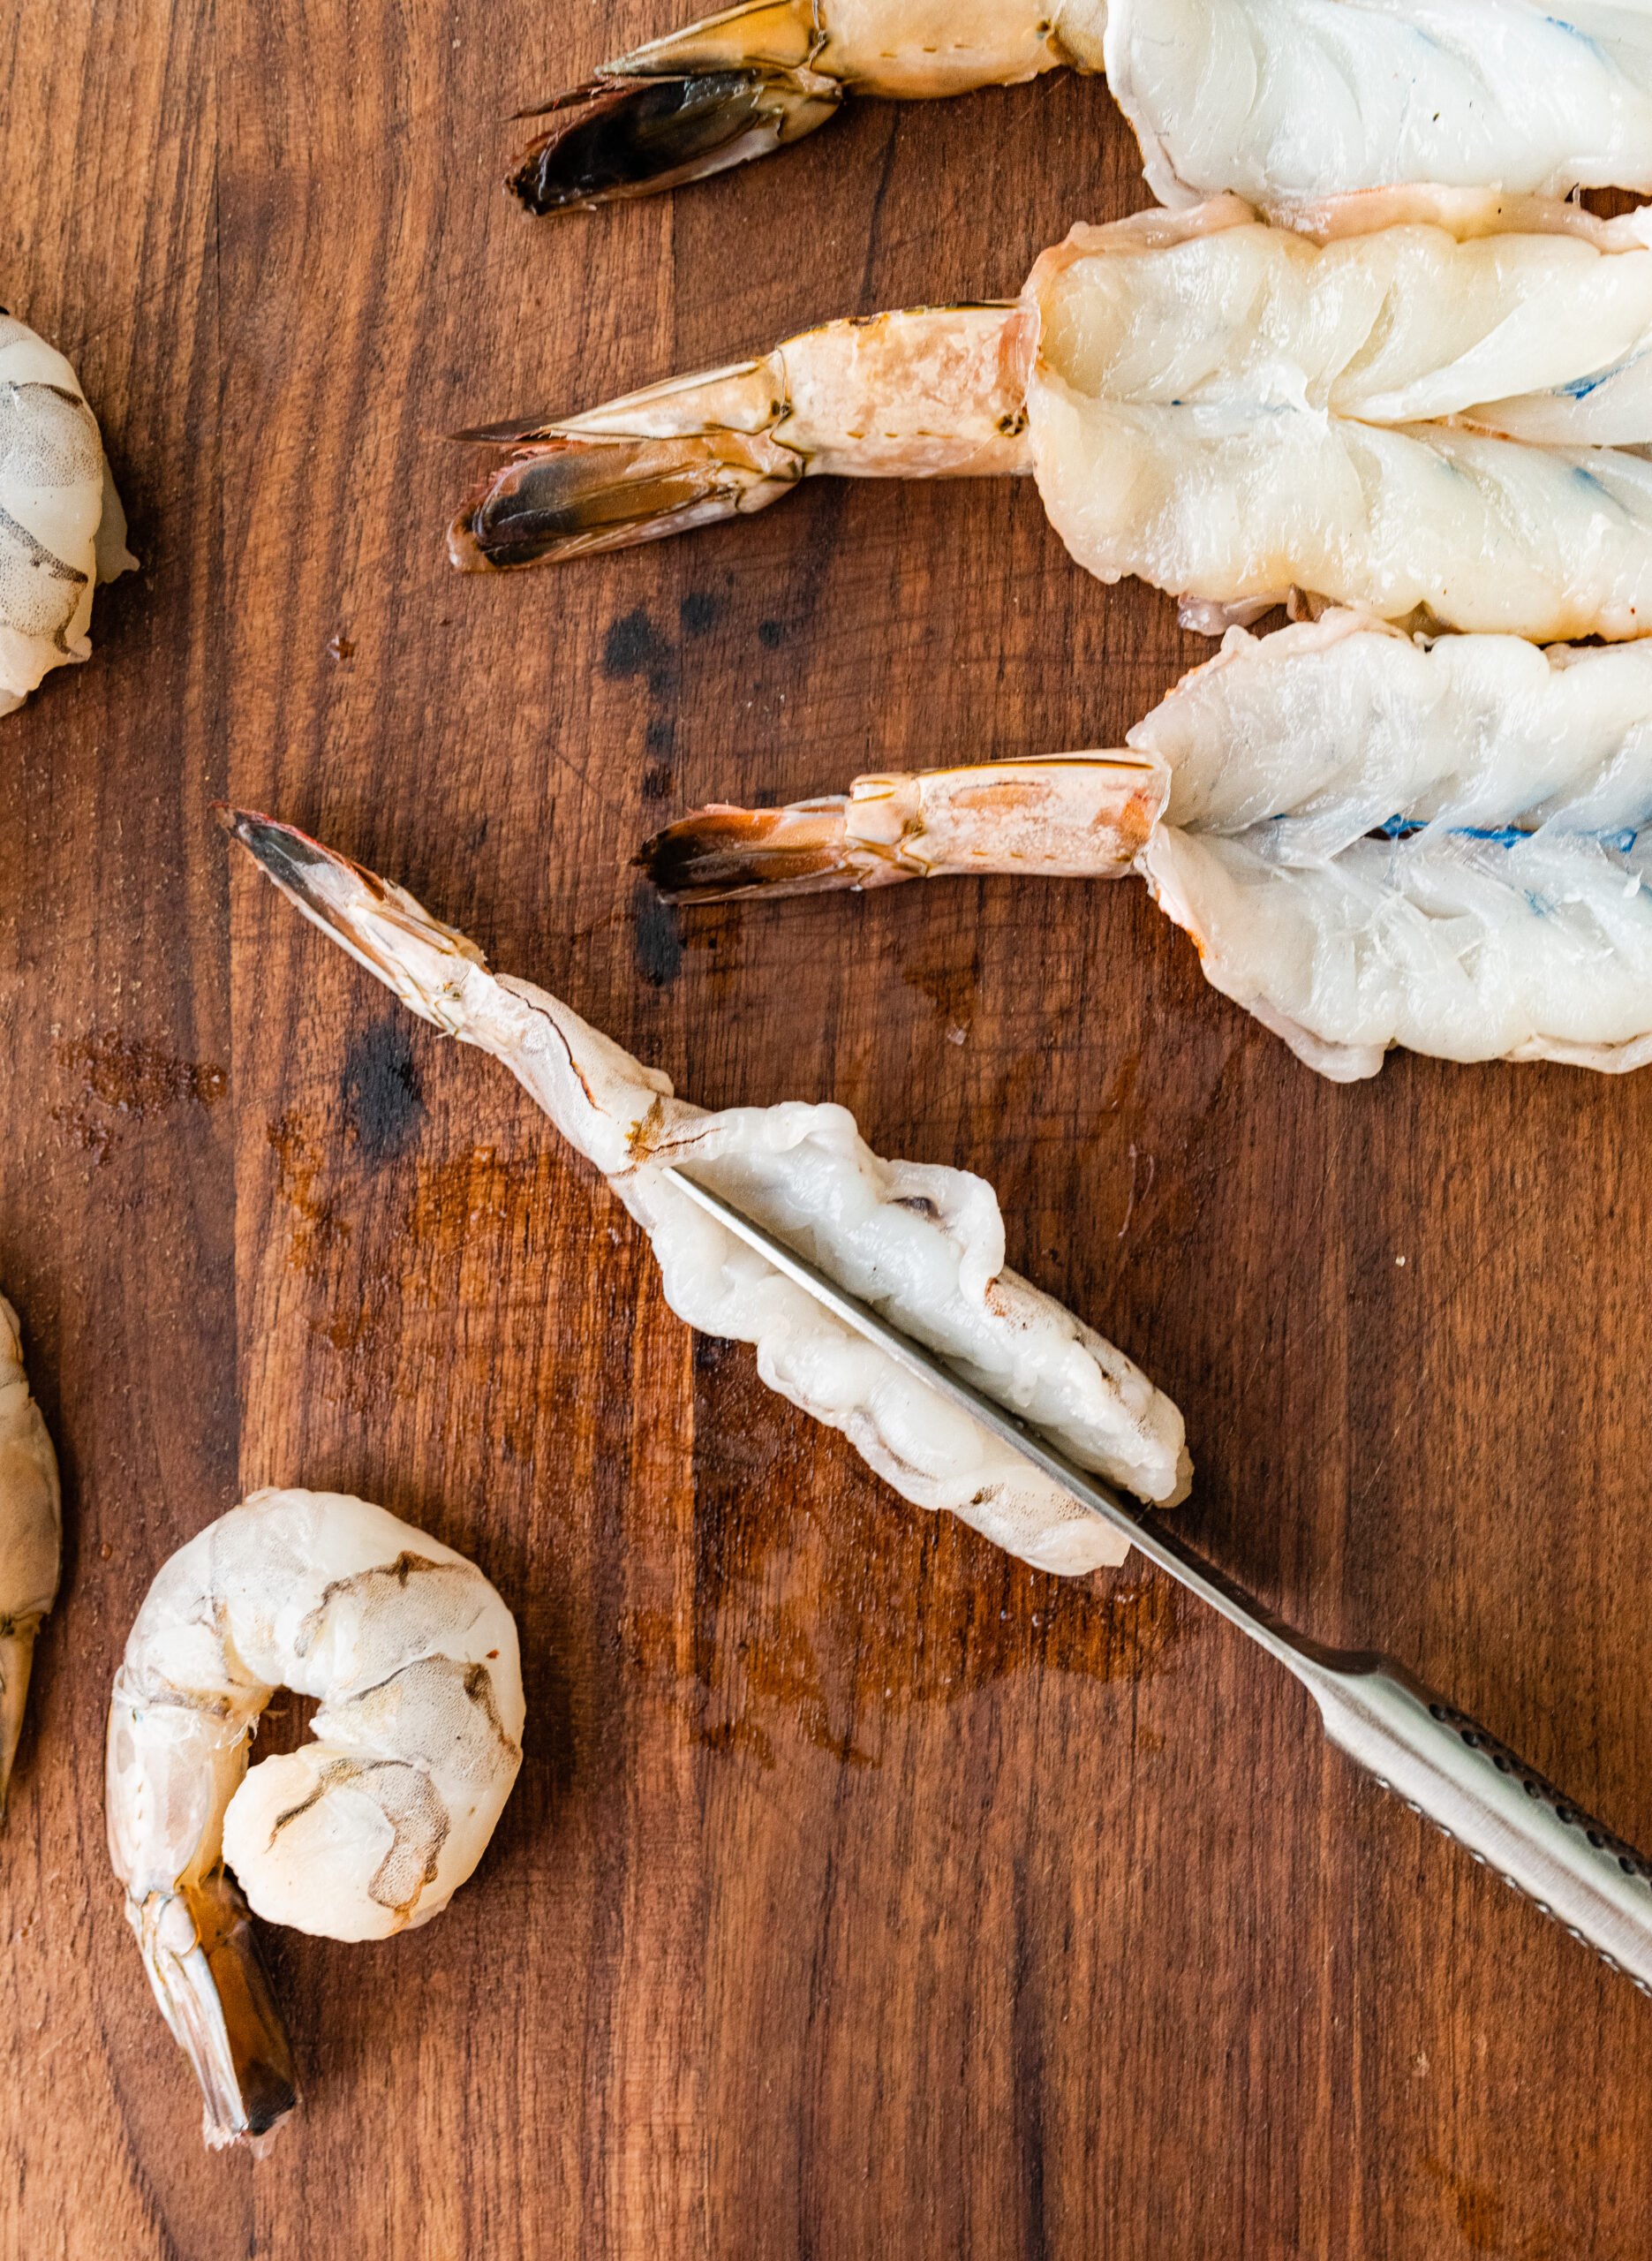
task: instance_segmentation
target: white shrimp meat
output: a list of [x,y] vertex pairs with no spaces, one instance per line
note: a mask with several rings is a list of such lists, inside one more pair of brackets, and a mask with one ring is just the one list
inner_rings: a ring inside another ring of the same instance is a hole
[[703,1332],[755,1343],[762,1379],[817,1419],[844,1432],[871,1466],[915,1505],[947,1509],[1036,1567],[1072,1576],[1124,1558],[1123,1539],[1010,1448],[826,1312],[671,1184],[660,1165],[683,1168],[798,1249],[831,1276],[943,1357],[984,1392],[1052,1433],[1075,1460],[1149,1501],[1170,1505],[1186,1494],[1190,1475],[1180,1411],[1120,1350],[1006,1267],[1004,1222],[992,1189],[972,1173],[940,1165],[886,1161],[871,1152],[842,1107],[795,1102],[709,1113],[673,1097],[671,1085],[532,984],[490,973],[472,944],[434,919],[404,891],[268,820],[238,815],[231,828],[293,900],[426,1019],[499,1057],[577,1148],[602,1171],[653,1239],[671,1308]]
[[1157,214],[1074,234],[1037,265],[1025,296],[1038,339],[1027,395],[1032,465],[1051,519],[1078,560],[1107,581],[1132,572],[1181,594],[1195,625],[1255,613],[1300,592],[1377,614],[1557,640],[1589,634],[1633,638],[1652,619],[1652,464],[1635,450],[1652,438],[1652,260],[1643,217],[1603,224],[1559,207],[1528,207],[1511,216],[1486,200],[1387,196],[1325,207],[1311,218],[1318,235],[1266,224],[1233,198],[1174,217]]

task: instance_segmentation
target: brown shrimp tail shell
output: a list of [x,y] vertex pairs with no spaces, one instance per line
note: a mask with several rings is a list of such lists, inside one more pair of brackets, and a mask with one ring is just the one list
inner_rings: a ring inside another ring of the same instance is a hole
[[845,839],[845,800],[834,798],[766,811],[714,804],[692,813],[648,839],[634,859],[667,901],[680,904],[706,903],[756,895],[780,896],[862,887],[909,876],[899,867],[854,851]]
[[816,80],[805,85],[792,72],[756,65],[654,76],[601,75],[544,106],[556,122],[524,151],[506,185],[529,211],[538,216],[660,192],[715,174],[800,139],[834,116],[842,92]]
[[[566,437],[533,441],[472,492],[449,530],[451,563],[463,571],[503,571],[632,546],[761,508],[795,483],[803,467],[768,443],[723,432],[654,439]],[[507,443],[517,435],[500,430],[487,436]]]

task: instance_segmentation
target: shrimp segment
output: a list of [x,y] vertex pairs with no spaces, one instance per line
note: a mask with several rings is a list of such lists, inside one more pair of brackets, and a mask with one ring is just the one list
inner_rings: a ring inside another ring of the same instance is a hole
[[630,546],[766,507],[806,475],[911,477],[992,475],[1028,470],[1019,309],[992,306],[916,311],[830,323],[791,339],[765,358],[652,387],[562,422],[489,427],[461,435],[517,449],[516,457],[472,495],[449,531],[451,560],[463,569],[504,569]]
[[60,1486],[56,1455],[41,1412],[30,1393],[24,1366],[19,1321],[12,1306],[0,1295],[0,1816],[3,1819],[21,1728],[37,1630],[55,1600],[59,1581],[61,1546]]
[[[1652,641],[1546,653],[1515,637],[1458,637],[1427,645],[1346,612],[1257,639],[1241,629],[1128,733],[1129,751],[1090,761],[1140,760],[1161,780],[1135,863],[1161,908],[1195,939],[1206,977],[1333,1080],[1373,1075],[1394,1044],[1457,1060],[1546,1058],[1617,1072],[1652,1061]],[[662,889],[687,900],[774,891],[772,842],[834,811],[841,836],[853,825],[854,799],[769,812],[719,807],[686,818],[649,843],[639,858]],[[1040,765],[1013,763],[876,779],[872,808],[919,808],[932,790],[977,812],[969,856],[930,867],[1115,877],[1120,842],[1073,831],[1045,845],[1008,818],[993,785]],[[865,851],[849,839],[823,878],[792,879],[789,889],[917,875],[915,864],[861,877]]]
[[106,462],[96,421],[68,361],[19,321],[0,312],[0,715],[15,710],[53,668],[88,658],[94,588],[136,565],[125,548],[125,519]]
[[605,65],[592,81],[554,100],[543,111],[558,121],[524,153],[508,185],[536,215],[645,193],[705,178],[801,138],[827,122],[851,91],[901,98],[947,95],[991,85],[1018,82],[1065,64],[1100,68],[1102,4],[1040,10],[997,0],[747,0],[747,4],[647,44]]
[[699,812],[650,839],[637,859],[665,896],[679,902],[876,887],[913,878],[1032,871],[1042,876],[1122,876],[1131,870],[1165,806],[1170,772],[1151,758],[1071,754],[1035,760],[856,778],[848,795],[754,812],[720,805]]
[[709,1113],[675,1098],[669,1084],[532,984],[492,974],[472,944],[431,917],[404,891],[289,828],[252,814],[228,813],[227,826],[287,896],[422,1017],[502,1062],[572,1144],[600,1169],[653,1242],[668,1303],[689,1324],[710,1334],[755,1342],[763,1380],[820,1421],[843,1431],[872,1468],[913,1504],[950,1511],[1039,1569],[1074,1576],[1124,1558],[1125,1542],[1039,1471],[841,1324],[719,1226],[660,1173],[662,1162],[682,1167],[805,1251],[818,1266],[957,1365],[978,1388],[1060,1437],[1072,1456],[1143,1498],[1169,1505],[1184,1497],[1190,1477],[1181,1413],[1120,1351],[1005,1267],[1004,1221],[990,1186],[949,1167],[886,1161],[866,1147],[845,1108],[798,1103]]
[[[524,1710],[515,1621],[474,1564],[375,1506],[344,1495],[274,1489],[257,1493],[178,1549],[157,1576],[132,1627],[110,1701],[106,1799],[110,1854],[156,1999],[201,2083],[209,2145],[267,2133],[296,2100],[290,2053],[247,1914],[346,1941],[384,1938],[436,1916],[479,1863],[519,1770]],[[321,1698],[312,1743],[247,1768],[248,1743],[278,1685]]]
[[1652,616],[1652,278],[1647,216],[1606,223],[1556,204],[1410,191],[1343,200],[1275,227],[1233,197],[1180,216],[1158,212],[1074,235],[1038,261],[1017,308],[930,309],[806,332],[763,360],[658,387],[576,418],[493,433],[522,450],[472,500],[451,532],[456,563],[514,565],[622,546],[765,505],[813,473],[884,478],[1032,471],[1052,521],[1077,560],[1107,582],[1132,573],[1181,597],[1188,624],[1214,630],[1287,601],[1356,606],[1389,620],[1519,633],[1543,641],[1640,634]]
[[1029,0],[751,0],[607,64],[592,80],[545,106],[557,122],[524,154],[509,185],[538,214],[649,193],[707,176],[798,139],[827,121],[849,93],[918,99],[1023,81],[1063,66],[1105,76],[1140,143],[1149,185],[1167,206],[1233,190],[1264,206],[1387,185],[1437,183],[1563,196],[1580,185],[1652,189],[1652,26],[1633,0],[1577,0],[1561,14],[1534,0],[1085,0],[1039,7]]

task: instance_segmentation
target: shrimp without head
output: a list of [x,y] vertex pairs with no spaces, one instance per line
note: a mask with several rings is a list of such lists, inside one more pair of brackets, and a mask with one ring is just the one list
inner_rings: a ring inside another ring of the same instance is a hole
[[[133,1625],[113,1690],[108,1729],[108,1826],[112,1860],[158,2003],[202,2086],[206,2140],[215,2146],[268,2132],[296,2100],[290,2053],[247,1915],[343,1940],[383,1939],[436,1916],[479,1863],[518,1772],[524,1709],[516,1626],[500,1595],[471,1562],[376,1506],[345,1495],[271,1489],[255,1494],[177,1550],[157,1576]],[[248,1743],[277,1685],[321,1699],[311,1743],[247,1769]]]
[[530,211],[542,213],[648,193],[711,175],[797,140],[826,122],[850,93],[916,99],[1025,81],[1060,67],[1105,74],[1140,143],[1150,186],[1167,206],[1233,190],[1264,206],[1394,184],[1443,184],[1561,196],[1581,185],[1652,189],[1652,29],[1644,9],[1618,0],[1576,0],[1561,15],[1536,0],[751,0],[608,63],[592,80],[545,106],[554,122],[524,155],[509,184]]
[[17,708],[51,669],[90,656],[89,626],[94,587],[137,564],[125,549],[125,520],[105,457],[97,423],[68,361],[19,321],[0,312],[0,715]]
[[0,1818],[4,1815],[20,1732],[36,1633],[56,1599],[60,1572],[61,1540],[60,1485],[56,1455],[39,1408],[30,1393],[24,1366],[19,1321],[13,1307],[0,1295]]
[[[1371,1076],[1392,1045],[1459,1060],[1546,1059],[1618,1072],[1652,1061],[1652,641],[1546,653],[1515,637],[1452,637],[1427,645],[1346,612],[1257,639],[1241,629],[1134,729],[1121,752],[857,779],[849,795],[764,811],[714,806],[682,820],[646,844],[638,861],[678,901],[861,886],[952,873],[1110,877],[1134,867],[1167,914],[1195,938],[1204,975],[1333,1080]],[[1111,779],[1115,813],[1133,761],[1144,831],[1094,822],[1094,779]]]
[[1075,231],[1037,264],[1018,305],[932,309],[825,325],[750,363],[660,385],[571,419],[482,433],[517,450],[458,517],[449,547],[461,567],[509,567],[620,547],[766,506],[809,474],[930,477],[1031,472],[1052,522],[1078,561],[1106,582],[1134,573],[1181,597],[1188,624],[1212,630],[1296,599],[1358,607],[1383,617],[1557,639],[1637,636],[1652,616],[1652,216],[1595,223],[1573,208],[1435,193],[1343,199],[1274,227],[1236,200]]
[[881,1159],[866,1146],[844,1108],[796,1103],[709,1113],[675,1098],[665,1075],[643,1066],[555,999],[524,981],[492,975],[473,943],[434,919],[405,892],[290,828],[249,813],[227,813],[227,826],[287,896],[422,1017],[501,1060],[570,1142],[601,1170],[653,1241],[670,1307],[702,1332],[755,1342],[762,1380],[814,1418],[842,1431],[877,1472],[915,1505],[950,1510],[996,1543],[1044,1569],[1073,1576],[1124,1558],[1123,1539],[1016,1454],[842,1325],[705,1214],[658,1166],[676,1164],[802,1249],[823,1270],[956,1365],[977,1387],[1058,1437],[1072,1457],[1149,1501],[1172,1505],[1187,1493],[1190,1472],[1180,1411],[1126,1356],[1006,1267],[1004,1222],[991,1186],[962,1169]]

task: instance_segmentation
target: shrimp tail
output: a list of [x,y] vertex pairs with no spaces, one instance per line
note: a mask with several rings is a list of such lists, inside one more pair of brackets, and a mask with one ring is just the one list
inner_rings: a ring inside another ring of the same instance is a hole
[[22,1624],[14,1622],[0,1636],[0,1821],[4,1821],[26,1705],[37,1623]]
[[802,139],[835,115],[843,89],[813,74],[757,68],[705,71],[683,76],[623,76],[604,72],[531,115],[553,115],[558,121],[525,149],[505,183],[524,208],[537,216],[654,193],[708,178]]
[[648,44],[603,66],[591,80],[522,117],[549,117],[557,121],[525,150],[506,184],[532,214],[542,215],[665,190],[715,174],[802,138],[834,117],[846,90],[839,78],[811,67],[823,43],[816,24],[814,0],[745,0],[747,4]]
[[1128,872],[1152,834],[1168,798],[1169,769],[1154,756],[1121,752],[1066,755],[856,778],[849,794],[766,810],[713,805],[676,822],[645,843],[636,861],[668,900],[688,903],[877,886],[907,879],[953,875],[1119,876]]
[[832,797],[776,809],[747,809],[719,804],[707,806],[661,830],[645,843],[635,860],[664,898],[674,903],[713,902],[760,894],[772,896],[871,887],[917,876],[916,872],[850,838],[845,820],[850,804],[845,797]]
[[765,508],[806,476],[824,473],[867,478],[985,476],[1029,470],[1026,400],[1031,332],[1015,305],[919,307],[826,323],[750,360],[662,382],[570,418],[477,427],[455,436],[512,450],[509,460],[469,495],[449,531],[449,557],[462,570],[502,570],[630,546]]
[[800,460],[732,432],[659,440],[584,441],[570,435],[528,444],[471,493],[449,530],[450,561],[463,571],[504,571],[633,546],[759,510],[788,490],[803,472]]
[[415,1012],[447,1033],[464,1033],[469,1017],[464,994],[468,977],[480,975],[484,987],[491,985],[484,954],[467,937],[434,919],[406,891],[290,826],[262,815],[215,804],[219,821],[285,896]]
[[212,2148],[268,2136],[298,2099],[290,2045],[245,1902],[228,1875],[221,1869],[185,1890],[128,1902],[128,1912],[159,2007],[195,2073],[203,2096],[203,2132]]

